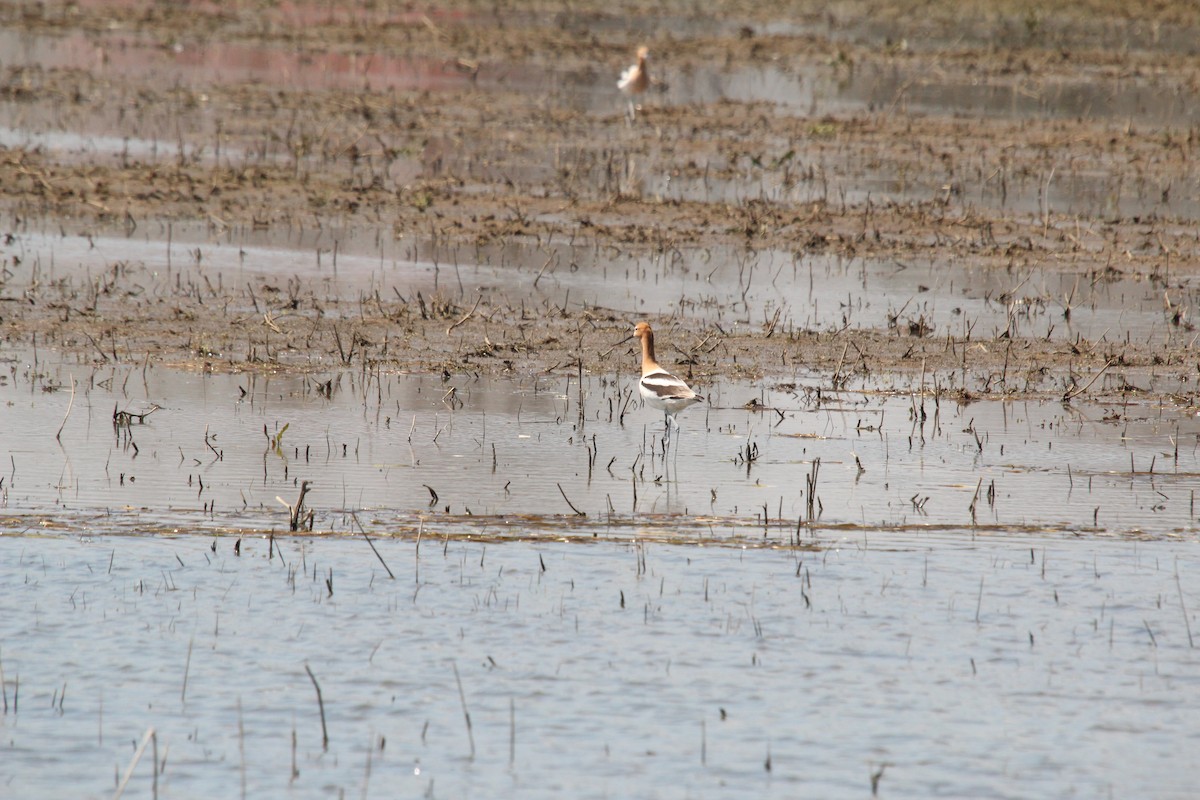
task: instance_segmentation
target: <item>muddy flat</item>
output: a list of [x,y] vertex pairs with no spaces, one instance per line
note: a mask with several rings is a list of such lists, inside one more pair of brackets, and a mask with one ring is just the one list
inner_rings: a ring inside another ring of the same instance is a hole
[[[152,359],[218,371],[300,369],[352,363],[370,368],[501,374],[576,369],[599,373],[629,361],[633,347],[613,349],[641,315],[669,325],[678,355],[696,375],[758,378],[810,367],[834,387],[885,370],[970,396],[1071,396],[1104,369],[1089,391],[1129,388],[1193,400],[1198,196],[1195,162],[1196,12],[1188,3],[1165,3],[1152,19],[1127,17],[1118,3],[1071,11],[954,3],[872,9],[799,3],[780,14],[736,3],[718,13],[616,6],[500,10],[467,2],[424,12],[386,4],[352,12],[316,4],[195,10],[128,3],[4,7],[0,190],[10,240],[4,247],[3,328],[7,342],[74,349],[94,361]],[[96,264],[49,258],[45,244],[21,245],[30,233],[125,240]],[[632,119],[614,81],[638,44],[648,45],[653,82]],[[254,246],[292,251],[293,263],[266,263]],[[377,266],[372,275],[346,265],[353,255]],[[208,251],[220,243],[239,255],[214,261]]]

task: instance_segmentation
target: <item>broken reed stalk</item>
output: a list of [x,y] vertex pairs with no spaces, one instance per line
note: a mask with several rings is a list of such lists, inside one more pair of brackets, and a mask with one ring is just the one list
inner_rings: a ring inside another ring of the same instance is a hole
[[245,730],[241,698],[239,694],[237,701],[238,736],[239,744],[240,768],[240,777],[241,799],[245,800],[246,796],[246,778],[247,772],[246,768],[245,745]]
[[[298,498],[294,506],[278,496],[276,499],[282,504],[289,509],[289,525],[291,532],[299,531],[302,523],[304,499],[310,488],[310,482],[304,479],[301,483]],[[310,524],[310,530],[313,516],[311,510],[306,521]]]
[[815,458],[812,463],[810,473],[806,478],[806,503],[807,517],[811,525],[815,517],[816,493],[816,489],[820,465],[820,458]]
[[192,656],[194,641],[194,634],[189,643],[189,647],[185,664],[185,672],[183,678],[181,693],[181,705],[185,705],[186,701],[186,692],[190,667],[190,660]]
[[880,782],[886,769],[890,764],[886,762],[881,764],[878,770],[871,773],[870,780],[872,797],[877,797]]
[[394,575],[369,537],[357,517],[356,512],[352,512],[352,517],[358,526],[360,531],[375,554],[380,562],[384,567],[391,579],[395,579]]
[[327,751],[329,739],[328,738],[326,720],[321,689],[310,667],[305,663],[305,669],[316,691],[321,718],[323,750]]
[[975,492],[969,507],[969,511],[971,515],[971,523],[974,527],[976,523],[976,513],[977,503],[982,483],[982,477],[979,478]]
[[977,606],[975,616],[975,622],[978,626],[980,622],[980,615],[984,583],[984,578],[981,576],[977,601]]
[[[145,733],[113,796],[113,800],[119,800],[123,793],[129,781],[147,746],[156,735],[155,729],[151,726]],[[154,768],[157,769],[157,763]]]
[[474,759],[476,750],[473,735],[472,723],[466,703],[465,696],[456,662],[451,662],[456,680],[470,745],[470,759]]
[[579,510],[570,500],[565,493],[560,483],[556,483],[564,499],[570,507],[576,516],[585,517],[586,513]]
[[303,506],[305,497],[309,490],[310,484],[308,480],[302,481],[297,502],[290,521],[291,530],[295,531],[299,529],[303,512]]
[[76,390],[76,380],[74,376],[72,376],[70,401],[63,420],[56,434],[56,440],[61,441],[61,434],[67,422],[73,407]]
[[480,294],[471,310],[456,322],[449,326],[446,331],[446,335],[448,335],[456,328],[464,323],[473,316],[482,299],[482,294]]
[[297,750],[297,741],[298,739],[295,725],[293,725],[291,736],[291,781],[293,781],[299,777],[299,773],[296,754]]
[[415,547],[414,556],[415,581],[419,586],[419,552],[421,541],[423,537],[423,529],[424,519],[421,518]]
[[[217,460],[223,460],[223,451],[217,449],[210,441],[210,436],[208,426],[206,425],[204,440],[206,445],[214,454]],[[212,438],[216,438],[214,434]]]
[[838,391],[844,386],[846,379],[842,378],[841,373],[842,366],[849,347],[848,341],[844,348],[833,376],[831,379],[831,386],[834,391]]
[[1194,649],[1193,635],[1191,630],[1186,607],[1184,601],[1184,597],[1178,572],[1178,565],[1176,565],[1175,581],[1177,585],[1177,589],[1179,594],[1179,599],[1189,643],[1189,647]]
[[554,259],[553,255],[549,256],[545,262],[542,266],[538,274],[533,282],[533,287],[536,288],[540,279],[544,273],[547,267],[551,264]]
[[1084,393],[1116,362],[1117,358],[1113,357],[1108,360],[1102,369],[1093,376],[1091,380],[1081,388],[1077,389],[1074,385],[1065,392],[1062,398],[1063,402],[1068,402],[1074,398]]

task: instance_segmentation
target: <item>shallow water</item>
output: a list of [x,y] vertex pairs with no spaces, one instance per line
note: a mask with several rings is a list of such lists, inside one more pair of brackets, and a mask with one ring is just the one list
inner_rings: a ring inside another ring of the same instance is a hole
[[[539,376],[511,380],[339,371],[312,376],[195,373],[156,367],[57,363],[44,351],[39,360],[11,360],[0,386],[6,432],[0,457],[8,472],[0,496],[13,528],[36,528],[44,518],[86,521],[88,531],[125,530],[131,525],[285,530],[302,480],[313,486],[306,500],[316,530],[347,532],[364,523],[381,530],[411,530],[413,525],[466,525],[481,535],[497,536],[580,511],[594,536],[637,536],[641,518],[680,514],[705,520],[680,536],[685,539],[756,538],[786,542],[798,534],[798,523],[869,528],[981,525],[990,530],[1058,530],[1195,535],[1195,487],[1200,470],[1200,426],[1191,410],[1152,402],[978,401],[963,407],[886,388],[815,395],[822,381],[798,372],[794,384],[757,385],[720,381],[702,387],[709,400],[680,415],[681,428],[664,452],[661,415],[640,406],[633,371],[603,376]],[[816,468],[812,512],[806,485]],[[123,425],[113,412],[140,415]]]
[[[337,539],[275,539],[242,539],[237,557],[228,537],[0,537],[0,572],[10,611],[0,617],[0,637],[8,710],[0,719],[7,756],[6,792],[23,797],[108,797],[149,727],[157,731],[158,797],[290,795],[295,797],[376,796],[684,797],[733,790],[758,796],[866,796],[877,772],[881,797],[1133,796],[1152,786],[1155,797],[1188,797],[1193,784],[1188,757],[1196,748],[1197,651],[1189,646],[1188,626],[1197,627],[1195,543],[1136,543],[1050,537],[971,537],[965,529],[952,537],[881,533],[820,540],[813,549],[781,551],[647,545],[523,543],[500,546],[427,537],[421,544],[376,538],[379,555],[398,574],[393,582],[364,541]],[[134,769],[128,797],[150,794],[152,760],[149,749]],[[320,707],[306,665],[320,684],[329,739],[323,751]]]

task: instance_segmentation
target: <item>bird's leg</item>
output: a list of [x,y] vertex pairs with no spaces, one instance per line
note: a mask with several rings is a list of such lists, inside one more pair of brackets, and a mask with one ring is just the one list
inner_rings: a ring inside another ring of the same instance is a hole
[[665,423],[664,434],[664,443],[669,444],[671,437],[672,419],[670,414],[664,411],[664,419]]

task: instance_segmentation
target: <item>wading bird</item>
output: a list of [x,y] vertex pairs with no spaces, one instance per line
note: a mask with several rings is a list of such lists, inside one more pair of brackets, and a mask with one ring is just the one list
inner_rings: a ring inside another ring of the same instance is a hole
[[639,322],[635,328],[635,336],[641,340],[642,348],[642,375],[639,385],[639,391],[646,404],[664,412],[665,424],[664,443],[670,442],[671,425],[679,426],[674,416],[694,403],[702,402],[704,398],[696,393],[681,379],[663,369],[655,359],[654,342],[654,334],[650,325],[645,322]]
[[623,71],[617,85],[620,90],[629,97],[628,117],[631,122],[635,118],[636,108],[632,97],[645,93],[651,82],[647,64],[648,50],[644,45],[637,49],[637,62]]

